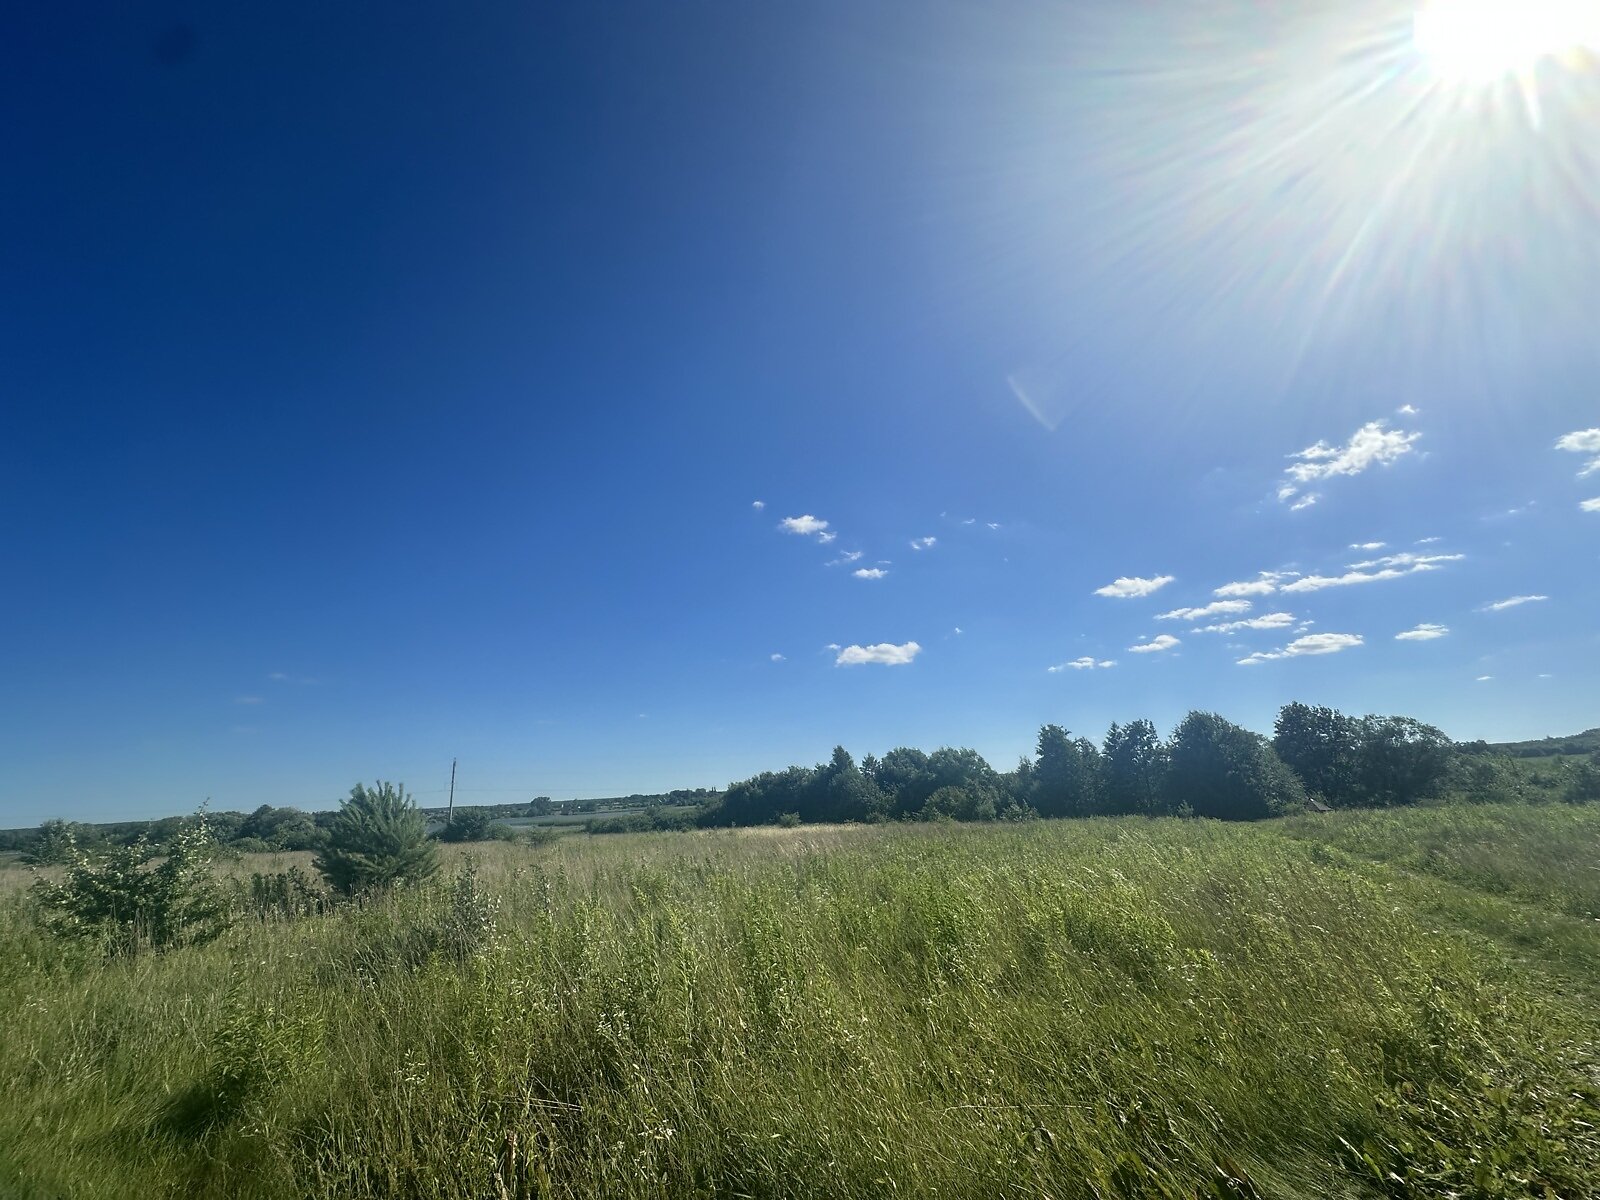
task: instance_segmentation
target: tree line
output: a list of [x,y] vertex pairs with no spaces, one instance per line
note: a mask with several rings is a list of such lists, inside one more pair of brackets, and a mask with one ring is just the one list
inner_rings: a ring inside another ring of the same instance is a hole
[[1292,703],[1280,710],[1270,739],[1209,712],[1191,711],[1164,741],[1148,719],[1112,724],[1099,743],[1051,723],[1040,728],[1034,752],[1008,773],[996,770],[972,749],[942,748],[930,753],[904,746],[857,762],[842,745],[827,764],[766,772],[730,785],[719,802],[704,807],[696,823],[705,826],[734,826],[789,822],[863,822],[921,818],[965,821],[1128,814],[1201,816],[1229,820],[1256,820],[1315,807],[1387,807],[1436,798],[1450,775],[1454,745],[1439,729],[1405,716],[1350,717],[1333,709]]

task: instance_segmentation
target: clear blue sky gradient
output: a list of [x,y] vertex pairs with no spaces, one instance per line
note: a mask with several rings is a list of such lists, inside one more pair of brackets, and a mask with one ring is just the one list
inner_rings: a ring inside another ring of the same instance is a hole
[[[705,786],[849,749],[969,744],[1006,769],[1049,721],[1098,738],[1110,721],[1211,708],[1262,731],[1288,699],[1421,717],[1459,738],[1526,738],[1600,725],[1600,511],[1600,476],[1557,439],[1600,425],[1595,301],[1600,87],[1591,64],[1542,63],[1525,89],[1440,84],[1408,45],[1405,5],[1313,3],[1274,17],[1240,4],[940,4],[14,5],[0,21],[0,414],[5,586],[0,592],[0,824],[154,816],[212,804],[329,806],[357,780],[400,779],[431,800],[461,757],[461,799],[490,801]],[[1451,555],[1428,571],[1254,599],[1251,615],[1290,611],[1293,627],[1206,634],[1168,613],[1267,569],[1328,576],[1390,553]],[[1339,449],[1372,421],[1393,452],[1278,498],[1294,454],[1320,442]],[[906,665],[837,665],[834,646],[919,645]],[[1335,632],[1361,638],[1338,652],[1238,661]],[[1142,599],[1096,595],[1117,577],[1174,578]],[[833,543],[779,529],[802,514],[828,521]],[[1431,641],[1394,638],[1422,621],[1449,628]],[[1047,669],[1086,656],[1112,667]],[[1177,646],[1129,653],[1164,632]]]

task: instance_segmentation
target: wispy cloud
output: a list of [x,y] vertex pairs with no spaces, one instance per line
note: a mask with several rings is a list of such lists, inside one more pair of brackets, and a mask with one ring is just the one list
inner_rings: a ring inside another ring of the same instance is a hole
[[997,522],[987,522],[986,525],[991,530],[998,530],[1001,528],[1001,524]]
[[866,580],[877,580],[885,578],[889,573],[886,569],[876,568],[861,568],[856,570],[852,573],[855,578]]
[[1550,598],[1545,595],[1531,594],[1529,595],[1518,595],[1484,605],[1477,611],[1484,612],[1497,612],[1523,605],[1528,603],[1545,601]]
[[880,664],[889,666],[910,664],[921,651],[920,645],[913,641],[898,645],[886,643],[865,646],[852,644],[837,650],[836,665]]
[[1350,570],[1360,570],[1415,567],[1429,567],[1442,563],[1464,560],[1465,555],[1460,553],[1427,555],[1413,552],[1400,552],[1375,559],[1350,564]]
[[1168,574],[1149,578],[1137,577],[1120,577],[1112,583],[1096,589],[1094,594],[1114,598],[1135,598],[1149,595],[1172,582],[1175,577]]
[[1115,660],[1097,660],[1090,656],[1084,656],[1077,659],[1064,663],[1048,667],[1047,673],[1061,673],[1068,670],[1090,670],[1111,668],[1116,665]]
[[1175,609],[1157,616],[1157,620],[1184,620],[1193,621],[1209,617],[1236,614],[1247,612],[1253,607],[1249,600],[1235,599],[1215,601],[1202,607],[1188,607]]
[[1435,544],[1443,539],[1439,536],[1430,536],[1418,539],[1415,544],[1420,545],[1426,545]]
[[1493,675],[1481,675],[1476,677],[1475,681],[1480,682],[1487,682],[1493,679]]
[[1434,640],[1448,635],[1449,630],[1445,625],[1434,623],[1420,623],[1413,628],[1396,634],[1394,640],[1417,641]]
[[1213,594],[1220,597],[1239,597],[1271,594],[1276,591],[1283,580],[1296,577],[1298,572],[1268,572],[1264,571],[1254,580],[1233,582],[1214,589]]
[[1266,661],[1294,657],[1332,654],[1363,645],[1365,640],[1359,635],[1335,633],[1308,634],[1275,651],[1257,652],[1238,660],[1239,665],[1251,665]]
[[829,527],[829,522],[809,514],[805,514],[800,516],[783,518],[779,526],[783,531],[793,534],[805,536],[823,534]]
[[1287,628],[1295,623],[1296,619],[1292,614],[1284,612],[1275,612],[1251,618],[1199,627],[1191,632],[1228,634],[1242,630],[1266,630]]
[[827,566],[836,566],[847,565],[859,561],[863,556],[863,552],[858,550],[840,552],[840,556],[836,559],[832,560],[825,564]]
[[1600,428],[1590,428],[1569,433],[1559,438],[1554,447],[1560,450],[1593,456],[1583,466],[1578,473],[1581,478],[1600,471]]
[[1166,634],[1160,634],[1146,642],[1128,647],[1130,653],[1152,653],[1165,651],[1180,644],[1179,638]]
[[1588,512],[1595,512],[1600,511],[1600,496],[1589,500],[1582,501],[1579,506],[1581,511]]
[[836,541],[838,536],[836,532],[830,531],[825,531],[817,535],[819,543],[826,545]]
[[1293,508],[1301,508],[1316,501],[1319,494],[1306,490],[1308,486],[1333,477],[1359,474],[1374,466],[1389,466],[1409,452],[1421,435],[1415,432],[1388,429],[1386,421],[1371,421],[1358,429],[1343,446],[1335,446],[1321,441],[1289,457],[1298,460],[1285,469],[1286,480],[1278,488],[1278,500],[1286,502],[1294,500]]
[[786,661],[786,656],[781,653],[773,653],[769,655],[770,662],[779,663]]
[[937,542],[937,538],[933,536],[927,536],[913,539],[909,543],[912,549],[918,551],[931,548],[935,546]]
[[[1301,593],[1395,579],[1418,573],[1439,569],[1437,563],[1430,561],[1418,561],[1404,567],[1386,567],[1375,570],[1352,570],[1340,576],[1309,575],[1284,585],[1280,590],[1286,593]],[[1446,559],[1459,556],[1440,556]]]
[[1397,415],[1412,416],[1418,415],[1420,410],[1410,403],[1406,403],[1401,405],[1396,411]]
[[759,499],[752,502],[752,508],[757,511],[765,510],[766,505],[764,501]]
[[1348,549],[1366,552],[1372,552],[1386,548],[1386,543],[1381,541],[1372,541],[1374,542],[1356,543],[1350,544]]

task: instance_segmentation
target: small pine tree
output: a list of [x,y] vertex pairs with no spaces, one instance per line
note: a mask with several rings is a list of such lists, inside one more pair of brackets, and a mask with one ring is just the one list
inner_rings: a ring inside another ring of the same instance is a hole
[[425,878],[438,868],[436,848],[427,835],[425,820],[402,786],[380,781],[370,788],[358,783],[328,824],[326,845],[313,862],[332,888],[345,895]]

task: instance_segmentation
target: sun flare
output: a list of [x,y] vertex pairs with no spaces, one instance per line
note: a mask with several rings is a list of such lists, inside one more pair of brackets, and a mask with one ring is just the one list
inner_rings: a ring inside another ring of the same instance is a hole
[[1431,0],[1414,15],[1413,40],[1417,50],[1443,80],[1461,83],[1488,83],[1507,75],[1526,72],[1546,57],[1569,58],[1600,51],[1600,0]]

